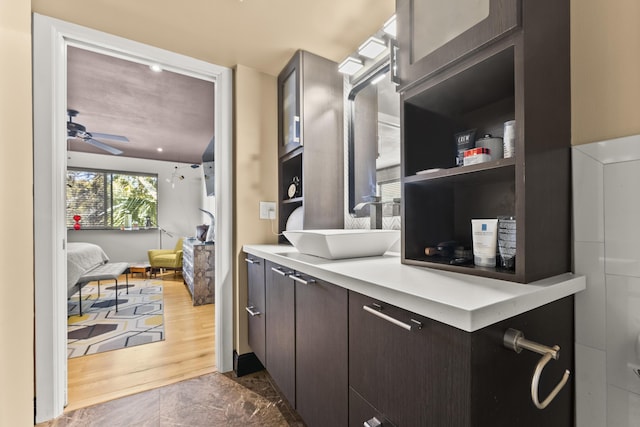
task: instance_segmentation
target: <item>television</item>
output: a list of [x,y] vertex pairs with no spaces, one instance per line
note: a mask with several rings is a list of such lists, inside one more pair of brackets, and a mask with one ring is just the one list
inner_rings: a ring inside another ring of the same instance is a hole
[[210,142],[206,148],[202,156],[202,166],[206,191],[207,196],[215,196],[215,176],[214,147],[214,138],[212,138]]

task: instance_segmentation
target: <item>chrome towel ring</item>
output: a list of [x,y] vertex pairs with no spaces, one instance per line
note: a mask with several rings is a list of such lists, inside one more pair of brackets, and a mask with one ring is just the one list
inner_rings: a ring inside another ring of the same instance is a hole
[[559,356],[560,347],[556,345],[550,347],[531,341],[525,339],[524,335],[521,331],[510,328],[505,333],[503,339],[503,343],[505,347],[519,353],[524,349],[538,353],[543,355],[536,367],[533,374],[531,385],[531,397],[534,404],[537,408],[542,409],[547,407],[569,380],[570,371],[566,370],[559,382],[544,400],[541,403],[538,396],[538,387],[540,378],[542,371],[546,365],[551,359],[558,360]]

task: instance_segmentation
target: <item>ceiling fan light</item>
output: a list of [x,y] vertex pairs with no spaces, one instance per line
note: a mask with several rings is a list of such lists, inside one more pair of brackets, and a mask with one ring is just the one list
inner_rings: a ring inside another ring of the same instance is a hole
[[363,56],[368,58],[373,59],[377,57],[386,50],[386,45],[384,41],[376,37],[372,36],[360,46],[358,50],[359,54]]
[[343,62],[339,64],[338,69],[339,72],[345,74],[350,75],[350,76],[354,74],[358,71],[363,67],[363,62],[358,59],[351,57],[347,57]]

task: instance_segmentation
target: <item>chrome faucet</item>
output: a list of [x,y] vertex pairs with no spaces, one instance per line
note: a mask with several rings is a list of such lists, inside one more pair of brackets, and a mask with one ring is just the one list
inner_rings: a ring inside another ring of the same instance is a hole
[[369,196],[368,198],[372,200],[359,203],[354,208],[354,212],[359,212],[367,206],[370,206],[369,210],[370,222],[370,229],[382,229],[383,207],[385,205],[399,205],[401,199],[395,199],[391,202],[382,202],[380,196]]

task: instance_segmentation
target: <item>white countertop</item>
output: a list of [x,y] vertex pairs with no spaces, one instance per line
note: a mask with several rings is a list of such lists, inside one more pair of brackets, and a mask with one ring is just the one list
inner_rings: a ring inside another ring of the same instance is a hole
[[244,245],[242,250],[253,255],[363,294],[468,332],[474,331],[584,290],[586,286],[586,278],[569,273],[526,284],[518,283],[401,264],[399,253],[388,253],[378,257],[332,260],[301,254],[294,247],[286,245]]

